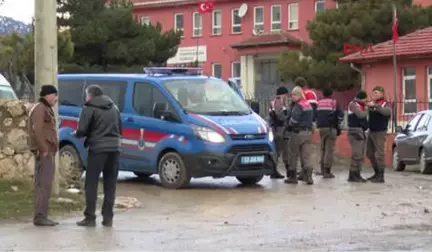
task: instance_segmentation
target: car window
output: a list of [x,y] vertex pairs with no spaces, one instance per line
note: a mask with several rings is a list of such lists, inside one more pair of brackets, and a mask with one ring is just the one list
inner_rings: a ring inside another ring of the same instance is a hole
[[59,80],[58,85],[59,83],[59,93],[58,95],[59,105],[70,106],[78,106],[78,107],[82,105],[84,100],[83,98],[84,88],[84,80]]
[[127,82],[126,81],[108,80],[87,80],[86,88],[90,85],[99,85],[103,90],[104,94],[110,97],[117,106],[121,112],[122,110],[123,112],[124,103],[124,99],[126,91],[127,86]]
[[169,102],[165,96],[161,93],[159,89],[148,83],[134,83],[133,106],[134,110],[135,108],[136,113],[142,116],[151,117],[153,116],[153,108],[155,103],[160,103],[164,102],[164,103],[168,104],[168,109],[173,111],[172,107],[171,107]]
[[423,115],[424,114],[418,114],[416,115],[411,119],[406,127],[407,130],[411,131],[415,131],[415,129],[418,123]]
[[13,89],[9,86],[4,86],[0,85],[0,99],[13,100],[17,100],[17,97]]
[[424,115],[420,120],[416,128],[416,131],[427,131],[428,129],[428,125],[430,120],[430,116],[428,115]]

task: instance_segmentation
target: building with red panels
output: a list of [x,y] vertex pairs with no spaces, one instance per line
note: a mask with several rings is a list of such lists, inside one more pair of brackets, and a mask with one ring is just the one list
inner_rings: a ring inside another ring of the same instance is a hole
[[[308,21],[314,18],[316,12],[336,7],[336,3],[332,0],[249,0],[245,1],[229,0],[213,0],[209,6],[207,2],[192,0],[133,0],[135,15],[144,23],[161,23],[164,30],[177,29],[183,31],[183,37],[176,56],[168,60],[168,64],[180,66],[193,64],[197,59],[206,74],[227,79],[231,77],[240,77],[244,91],[248,94],[253,95],[265,92],[272,92],[280,80],[277,70],[277,63],[280,52],[285,49],[292,50],[299,50],[301,41],[309,41],[306,25]],[[200,2],[202,7],[200,12]]]
[[432,26],[400,37],[396,44],[397,67],[396,92],[396,99],[394,99],[393,90],[393,76],[394,70],[392,58],[393,58],[393,41],[384,42],[373,46],[373,51],[352,54],[339,59],[343,62],[353,63],[361,66],[362,76],[364,80],[366,90],[371,93],[374,86],[380,85],[386,88],[386,97],[397,102],[398,120],[405,121],[418,111],[432,108]]
[[424,6],[428,6],[432,5],[432,0],[413,0],[413,4],[415,4]]

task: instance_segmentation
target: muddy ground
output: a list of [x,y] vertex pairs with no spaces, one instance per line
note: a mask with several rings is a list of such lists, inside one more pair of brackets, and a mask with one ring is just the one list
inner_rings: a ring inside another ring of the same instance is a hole
[[[278,251],[297,250],[320,251],[360,251],[371,250],[390,251],[419,250],[430,251],[432,247],[432,176],[422,175],[412,171],[400,173],[387,172],[387,184],[349,184],[346,180],[347,176],[346,167],[339,164],[336,180],[325,180],[315,177],[316,184],[311,187],[303,184],[293,185],[285,185],[282,180],[272,180],[265,178],[257,187],[247,188],[239,186],[236,180],[230,178],[221,180],[205,179],[194,180],[190,189],[176,191],[164,189],[158,185],[157,176],[146,181],[128,178],[120,182],[118,195],[135,197],[142,203],[142,207],[117,213],[114,226],[111,230],[100,226],[94,228],[80,228],[74,225],[80,216],[63,219],[57,228],[36,228],[29,223],[1,224],[0,229],[0,251],[39,250],[130,250],[141,251],[145,250],[160,251],[225,251],[256,250]],[[365,175],[370,175],[372,170],[368,169]]]

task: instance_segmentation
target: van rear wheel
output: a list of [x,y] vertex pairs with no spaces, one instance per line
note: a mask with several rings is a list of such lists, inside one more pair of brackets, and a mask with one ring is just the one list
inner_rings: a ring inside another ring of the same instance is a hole
[[73,145],[65,145],[60,148],[59,155],[60,166],[59,172],[60,182],[68,187],[71,186],[80,187],[80,180],[83,173],[82,163],[80,156],[78,152]]
[[247,177],[241,177],[237,176],[236,178],[238,181],[244,185],[253,185],[259,183],[263,178],[262,174],[261,176]]
[[190,183],[191,177],[181,157],[178,153],[172,152],[168,152],[162,156],[162,157],[159,161],[158,165],[158,169],[161,183],[163,187],[170,189],[179,189],[187,187]]

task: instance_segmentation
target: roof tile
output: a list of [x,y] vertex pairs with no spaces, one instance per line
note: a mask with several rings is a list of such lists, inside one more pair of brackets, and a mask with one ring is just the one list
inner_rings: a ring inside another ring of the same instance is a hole
[[300,46],[302,42],[302,40],[291,35],[285,32],[281,32],[277,33],[265,33],[257,35],[253,35],[244,40],[243,40],[238,43],[231,45],[232,48],[245,48],[253,46],[264,45],[269,45],[286,44],[296,46]]
[[[422,56],[432,54],[432,27],[428,27],[400,37],[396,44],[396,55],[399,57]],[[391,58],[393,55],[393,42],[394,41],[390,40],[373,46],[373,50],[366,52],[361,53],[359,52],[348,55],[340,58],[339,60],[342,62],[360,62],[380,60]]]

